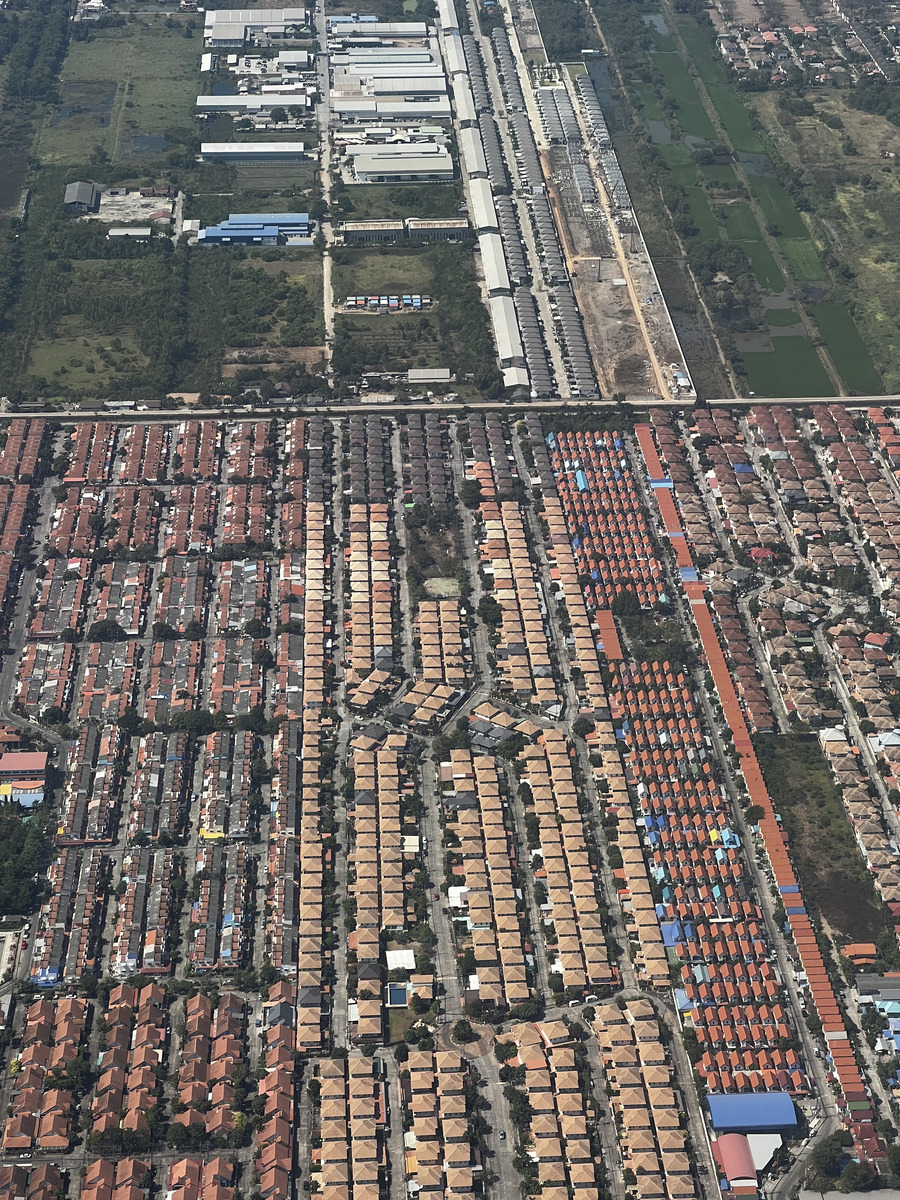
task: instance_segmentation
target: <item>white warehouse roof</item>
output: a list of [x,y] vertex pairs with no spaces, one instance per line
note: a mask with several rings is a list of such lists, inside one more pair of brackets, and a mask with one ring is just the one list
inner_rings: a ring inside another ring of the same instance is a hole
[[488,173],[486,161],[483,150],[479,128],[470,126],[459,129],[459,141],[460,151],[467,173],[470,177],[481,175],[487,177]]
[[490,295],[498,292],[509,291],[510,283],[501,236],[497,233],[484,233],[479,235],[478,240],[487,289]]
[[453,81],[453,98],[458,120],[461,124],[465,122],[474,122],[477,118],[473,97],[467,78],[458,75]]
[[472,222],[476,231],[499,228],[490,182],[486,179],[475,178],[469,180],[468,191],[471,210]]
[[513,359],[523,359],[524,355],[513,300],[508,296],[497,296],[489,298],[489,309],[499,358],[502,366],[510,366]]
[[445,38],[445,59],[447,66],[448,74],[451,75],[468,72],[462,42],[458,36],[450,35]]
[[438,0],[437,5],[439,23],[445,32],[450,29],[458,28],[458,21],[453,0]]
[[259,8],[256,9],[223,10],[213,9],[207,10],[205,14],[205,27],[208,32],[211,27],[227,24],[257,27],[267,25],[306,23],[306,8],[265,9]]
[[396,158],[404,156],[415,156],[436,155],[440,157],[446,157],[448,153],[447,147],[433,142],[371,143],[367,142],[347,144],[346,149],[347,156],[355,158],[360,155],[367,155],[374,159],[379,157],[388,158]]
[[436,98],[412,101],[396,99],[377,99],[369,97],[337,97],[332,100],[331,109],[340,118],[351,118],[355,116],[386,120],[395,119],[408,119],[413,120],[422,118],[441,119],[449,119],[451,115],[450,103],[447,95]]

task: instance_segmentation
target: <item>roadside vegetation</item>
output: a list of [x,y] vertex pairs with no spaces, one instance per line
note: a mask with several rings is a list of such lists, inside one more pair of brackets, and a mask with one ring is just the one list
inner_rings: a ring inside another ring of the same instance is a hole
[[884,964],[894,969],[900,964],[900,953],[893,930],[893,918],[879,901],[856,842],[837,787],[814,735],[762,735],[754,738],[754,746],[774,807],[788,833],[807,907],[817,909],[832,938],[845,941],[871,941],[878,945]]

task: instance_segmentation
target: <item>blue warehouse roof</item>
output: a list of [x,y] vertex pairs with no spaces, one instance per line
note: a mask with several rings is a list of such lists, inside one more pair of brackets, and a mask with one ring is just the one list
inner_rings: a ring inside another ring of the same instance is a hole
[[781,1092],[726,1095],[708,1095],[706,1099],[712,1124],[717,1133],[740,1132],[778,1132],[796,1127],[797,1119],[792,1098],[789,1093]]

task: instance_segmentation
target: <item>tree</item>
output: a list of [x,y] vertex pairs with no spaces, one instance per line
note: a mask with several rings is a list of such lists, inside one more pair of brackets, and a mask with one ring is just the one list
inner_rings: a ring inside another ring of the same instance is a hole
[[477,1037],[469,1021],[460,1018],[455,1024],[452,1031],[452,1038],[456,1043],[465,1044],[474,1041]]
[[856,1161],[850,1161],[842,1172],[837,1182],[837,1189],[844,1193],[869,1190],[875,1183],[877,1178],[873,1167],[869,1164]]
[[112,618],[93,622],[88,631],[88,640],[92,642],[99,642],[120,641],[125,639],[127,635],[118,623]]
[[478,507],[482,498],[482,491],[480,482],[476,480],[463,480],[458,489],[458,497],[465,506],[471,509]]
[[278,124],[285,123],[288,118],[287,110],[281,106],[274,106],[270,112],[270,119],[272,123]]
[[479,602],[477,609],[477,616],[486,624],[492,626],[497,626],[501,624],[503,616],[503,610],[501,605],[491,596],[483,596]]
[[641,606],[639,598],[636,592],[631,588],[625,588],[622,592],[618,593],[613,599],[611,605],[611,609],[614,614],[620,616],[635,615],[640,612]]

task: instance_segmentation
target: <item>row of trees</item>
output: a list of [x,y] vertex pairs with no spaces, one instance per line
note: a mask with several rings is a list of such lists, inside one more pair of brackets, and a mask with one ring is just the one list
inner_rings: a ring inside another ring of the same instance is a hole
[[33,0],[18,23],[18,34],[8,54],[8,68],[4,96],[7,103],[36,102],[51,102],[57,99],[58,74],[67,48],[69,29],[69,16],[67,7],[51,0]]

